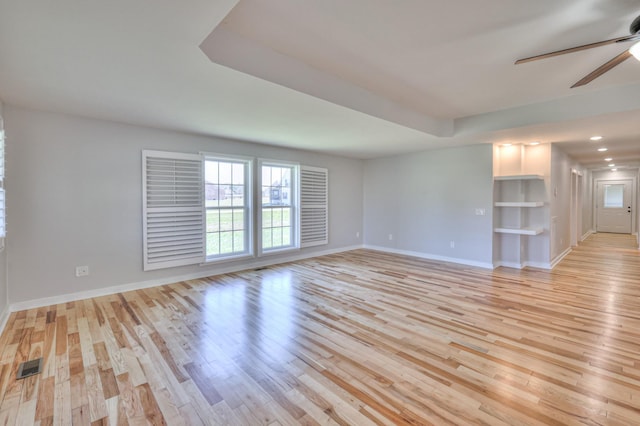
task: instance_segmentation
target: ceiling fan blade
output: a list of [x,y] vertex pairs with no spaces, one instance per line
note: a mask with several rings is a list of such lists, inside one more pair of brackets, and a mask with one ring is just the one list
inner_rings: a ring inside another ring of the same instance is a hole
[[520,64],[524,63],[561,55],[589,49],[611,44],[632,41],[636,40],[640,40],[640,34],[634,34],[594,43],[592,43],[575,47],[556,51],[544,54],[534,56],[517,60],[514,64]]
[[585,85],[602,75],[623,62],[627,59],[633,55],[628,51],[630,50],[626,50],[618,55],[589,74],[574,84],[571,88],[573,88]]

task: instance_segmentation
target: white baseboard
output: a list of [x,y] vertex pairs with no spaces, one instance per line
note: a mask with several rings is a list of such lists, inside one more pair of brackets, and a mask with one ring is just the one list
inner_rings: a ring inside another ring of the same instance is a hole
[[584,241],[585,240],[591,235],[595,233],[595,231],[593,230],[589,230],[581,237],[580,241]]
[[535,262],[529,261],[520,263],[512,262],[497,262],[496,267],[500,266],[512,268],[523,269],[528,267],[547,270],[551,270],[565,257],[572,251],[572,248],[567,248],[563,253],[556,257],[553,261],[549,262]]
[[431,260],[460,264],[488,269],[493,269],[494,267],[492,263],[479,262],[466,259],[448,257],[419,252],[403,250],[379,246],[367,245],[362,248],[373,250],[396,254],[416,257]]
[[572,249],[573,248],[569,247],[564,252],[559,255],[553,260],[552,261],[549,269],[553,269],[559,263],[570,253],[571,253]]
[[221,268],[214,271],[208,270],[179,276],[175,276],[152,280],[137,282],[80,292],[71,293],[55,296],[19,302],[11,304],[7,312],[7,318],[10,311],[13,312],[64,303],[130,291],[153,287],[185,281],[247,270],[280,264],[300,260],[364,248],[361,244],[356,246],[352,246],[309,253],[292,255],[275,260],[266,257],[264,261],[253,263],[250,265],[235,265]]
[[549,270],[552,269],[551,264],[544,262],[521,262],[523,263],[499,261],[495,263],[495,267],[503,267],[519,269],[523,269],[529,267],[539,269]]
[[519,269],[523,269],[526,265],[522,263],[513,262],[497,261],[494,264],[494,268],[502,267]]

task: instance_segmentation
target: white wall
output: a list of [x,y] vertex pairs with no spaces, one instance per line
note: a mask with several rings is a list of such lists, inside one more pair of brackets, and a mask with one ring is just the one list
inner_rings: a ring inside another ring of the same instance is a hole
[[[5,246],[5,249],[0,252],[0,330],[1,330],[8,314],[9,303],[8,300],[8,286],[6,270],[7,250]],[[0,100],[0,130],[3,130],[3,105]]]
[[[249,268],[266,261],[262,259],[206,267],[194,266],[142,272],[141,150],[146,149],[192,152],[206,151],[296,161],[302,164],[328,168],[330,181],[330,245],[301,250],[297,255],[309,255],[327,250],[335,250],[361,244],[355,233],[362,233],[363,161],[247,143],[132,126],[72,116],[32,111],[6,105],[4,110],[6,131],[9,136],[8,199],[10,228],[8,274],[10,286],[9,299],[13,303],[86,291],[94,291],[113,286],[152,281],[169,282],[172,277],[212,274],[231,268]],[[75,278],[75,266],[89,265],[90,276]],[[285,255],[268,257],[270,263],[285,259]]]
[[582,197],[583,201],[582,220],[582,237],[595,230],[593,219],[593,178],[591,170],[585,170],[583,174],[583,192]]
[[571,219],[570,215],[571,211],[571,171],[573,163],[566,153],[559,149],[556,145],[552,145],[551,158],[551,184],[550,203],[551,225],[551,248],[550,259],[553,260],[570,248],[571,244],[570,231]]
[[559,146],[554,144],[552,148],[551,159],[551,200],[550,204],[552,237],[551,252],[551,261],[571,248],[571,226],[572,182],[572,169],[582,174],[582,189],[581,198],[583,207],[579,213],[581,225],[577,236],[578,242],[591,228],[591,220],[585,217],[585,211],[591,200],[587,193],[590,186],[590,175],[587,170],[564,152]]
[[[492,191],[492,168],[493,154],[491,144],[473,146],[432,151],[365,161],[364,171],[364,220],[365,242],[367,246],[414,253],[434,258],[455,259],[463,263],[492,265]],[[477,207],[485,210],[485,216],[474,215]],[[449,247],[452,240],[456,248]]]

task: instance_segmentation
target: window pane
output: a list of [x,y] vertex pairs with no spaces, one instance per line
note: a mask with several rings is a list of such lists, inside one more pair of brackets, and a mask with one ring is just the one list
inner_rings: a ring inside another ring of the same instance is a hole
[[219,231],[219,219],[220,219],[218,210],[208,209],[207,208],[206,217],[206,231],[209,232],[215,232]]
[[245,226],[245,220],[244,209],[234,209],[233,212],[233,230],[235,231],[239,230],[243,230]]
[[235,206],[244,206],[244,186],[240,185],[232,185],[231,188],[231,193],[230,195],[232,199],[232,205]]
[[219,165],[219,183],[223,185],[229,185],[233,182],[231,180],[232,178],[232,164],[228,162],[220,162]]
[[219,233],[215,232],[211,233],[207,233],[206,243],[207,251],[207,255],[216,255],[220,254],[219,235]]
[[625,205],[623,204],[624,200],[623,198],[624,188],[624,184],[609,184],[604,186],[605,193],[604,196],[604,208],[621,208]]
[[246,180],[249,163],[231,159],[227,161],[223,159],[206,159],[205,164],[205,201],[207,208],[206,214],[207,246],[207,257],[220,256],[250,252],[250,247],[245,240],[247,236],[245,230],[250,211],[245,207],[246,196],[250,196]]
[[272,229],[270,228],[264,228],[262,232],[262,245],[265,249],[273,247],[272,234]]
[[282,226],[282,209],[280,208],[276,208],[272,209],[272,226],[274,227],[278,227]]
[[273,228],[272,233],[273,243],[273,247],[278,247],[283,246],[282,235],[282,229],[283,228],[279,227],[277,228]]
[[288,247],[294,244],[292,236],[292,209],[294,198],[293,194],[294,184],[292,181],[295,168],[290,166],[263,165],[261,169],[262,181],[262,203],[263,207],[262,211],[263,249],[284,247]]
[[220,253],[222,254],[226,254],[233,253],[233,233],[231,232],[221,232],[220,235]]
[[236,163],[232,165],[232,183],[235,185],[244,185],[244,164],[240,164]]
[[291,239],[291,227],[282,227],[283,231],[282,244],[285,246],[290,245],[292,244]]
[[263,187],[266,186],[270,186],[271,184],[271,167],[265,166],[263,166],[262,169],[262,179],[261,179]]
[[221,209],[220,212],[220,231],[229,231],[233,229],[233,215],[232,210],[226,209]]
[[272,209],[270,208],[263,208],[262,211],[262,228],[271,228],[272,226]]
[[233,234],[233,240],[234,250],[235,252],[239,252],[244,251],[244,231],[234,231]]

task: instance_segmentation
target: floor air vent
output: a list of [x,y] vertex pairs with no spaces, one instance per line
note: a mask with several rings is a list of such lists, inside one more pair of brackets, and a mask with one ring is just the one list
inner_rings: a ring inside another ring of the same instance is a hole
[[43,358],[40,358],[28,361],[27,361],[20,364],[17,375],[17,379],[22,379],[34,375],[41,373],[42,367]]

